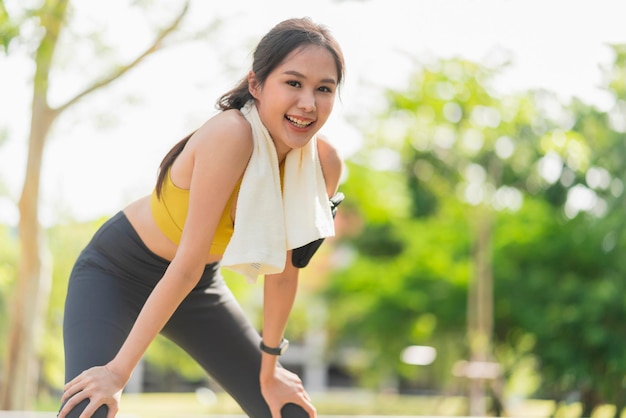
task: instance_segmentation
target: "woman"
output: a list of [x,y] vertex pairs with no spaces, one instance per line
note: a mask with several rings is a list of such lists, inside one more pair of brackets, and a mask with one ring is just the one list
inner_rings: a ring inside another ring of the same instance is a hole
[[[250,417],[317,416],[310,399],[297,375],[279,367],[278,358],[287,344],[283,334],[297,289],[298,271],[292,260],[293,249],[333,234],[332,216],[327,199],[336,192],[343,163],[332,145],[314,136],[329,118],[344,69],[342,51],[327,29],[306,18],[282,21],[263,37],[254,53],[252,69],[239,85],[218,100],[221,111],[172,148],[162,161],[155,191],[125,208],[101,227],[77,260],[69,282],[64,321],[66,380],[59,417],[115,417],[122,391],[138,361],[157,334],[162,333],[186,350],[241,406]],[[254,280],[258,274],[265,275],[262,337],[247,320],[218,272],[221,266],[228,266]]]

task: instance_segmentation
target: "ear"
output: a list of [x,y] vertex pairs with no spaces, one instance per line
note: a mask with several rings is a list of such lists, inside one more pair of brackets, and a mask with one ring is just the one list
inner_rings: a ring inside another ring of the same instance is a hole
[[247,77],[248,85],[248,89],[251,95],[256,99],[257,99],[258,92],[261,87],[259,82],[258,81],[254,72],[254,71],[250,70]]

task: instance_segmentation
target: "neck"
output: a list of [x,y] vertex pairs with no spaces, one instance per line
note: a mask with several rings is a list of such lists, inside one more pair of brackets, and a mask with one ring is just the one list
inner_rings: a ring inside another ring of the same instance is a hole
[[288,149],[276,149],[276,152],[279,164],[282,164],[286,158],[287,154],[293,149],[289,148],[286,148]]

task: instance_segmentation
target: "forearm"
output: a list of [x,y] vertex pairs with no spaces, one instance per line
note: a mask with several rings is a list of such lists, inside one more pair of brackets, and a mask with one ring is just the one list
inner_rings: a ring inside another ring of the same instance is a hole
[[[275,275],[269,275],[265,277],[264,292],[263,329],[262,336],[264,343],[268,346],[273,347],[277,347],[282,340],[289,316],[296,296],[298,283],[298,270],[294,268],[288,262],[289,266],[283,273]],[[272,354],[262,353],[261,375],[261,379],[272,376],[276,367],[278,358]]]
[[143,307],[126,340],[113,360],[108,365],[109,369],[126,381],[150,344],[165,325],[180,303],[191,290],[197,280],[189,279],[181,279],[174,277],[175,273],[169,270],[155,287]]

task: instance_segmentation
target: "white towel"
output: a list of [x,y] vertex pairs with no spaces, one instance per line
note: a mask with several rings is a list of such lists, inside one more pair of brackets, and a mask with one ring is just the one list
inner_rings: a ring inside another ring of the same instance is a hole
[[287,250],[297,248],[317,239],[334,235],[334,224],[318,154],[316,137],[314,136],[304,148],[291,150],[285,158],[283,189],[281,194],[281,184],[279,164],[274,143],[269,133],[261,121],[254,101],[251,101],[240,110],[251,124],[254,143],[252,155],[243,176],[237,202],[234,232],[223,256],[222,266],[244,275],[249,282],[255,282],[258,276],[282,272],[285,267]]

